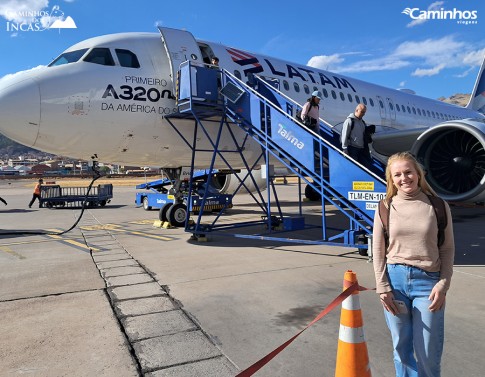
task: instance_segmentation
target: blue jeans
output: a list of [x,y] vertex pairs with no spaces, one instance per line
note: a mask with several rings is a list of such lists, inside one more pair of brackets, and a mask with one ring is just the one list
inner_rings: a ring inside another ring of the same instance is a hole
[[396,377],[440,377],[440,365],[444,341],[444,307],[440,311],[430,312],[428,308],[431,302],[428,298],[434,285],[440,280],[440,272],[427,272],[418,268],[405,265],[393,264],[387,264],[387,274],[393,291],[394,299],[403,301],[407,309],[407,314],[399,314],[395,316],[384,310],[387,324],[392,336],[394,361],[396,372]]

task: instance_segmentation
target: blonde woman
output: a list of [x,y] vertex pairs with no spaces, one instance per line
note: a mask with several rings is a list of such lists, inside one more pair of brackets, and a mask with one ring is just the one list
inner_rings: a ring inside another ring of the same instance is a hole
[[373,253],[377,292],[382,303],[387,324],[392,336],[394,360],[397,377],[439,377],[444,340],[444,314],[446,295],[449,288],[453,270],[454,250],[454,240],[451,214],[448,204],[443,201],[447,222],[443,232],[444,241],[438,242],[438,227],[437,214],[428,196],[437,196],[426,181],[423,169],[413,156],[409,152],[396,153],[388,159],[386,171],[387,188],[385,201],[388,212],[388,224],[384,223],[382,214],[376,211],[373,234]]

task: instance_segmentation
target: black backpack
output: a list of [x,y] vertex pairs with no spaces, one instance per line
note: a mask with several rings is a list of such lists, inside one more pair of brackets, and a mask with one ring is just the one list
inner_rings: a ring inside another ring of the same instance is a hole
[[[312,128],[312,125],[310,117],[307,116],[305,120],[302,120],[301,115],[303,108],[303,107],[299,109],[298,109],[296,113],[295,117],[298,121],[303,123],[306,127],[308,127]],[[313,105],[311,103],[311,98],[310,98],[306,101],[309,102],[310,102],[310,110]]]
[[[444,200],[436,196],[427,195],[430,202],[433,207],[437,220],[438,227],[437,244],[439,248],[443,244],[445,240],[445,236],[444,231],[447,225],[447,218]],[[389,202],[387,208],[384,201],[385,200],[380,200],[378,209],[379,211],[379,215],[382,221],[385,240],[386,250],[389,245],[389,216],[392,199]]]

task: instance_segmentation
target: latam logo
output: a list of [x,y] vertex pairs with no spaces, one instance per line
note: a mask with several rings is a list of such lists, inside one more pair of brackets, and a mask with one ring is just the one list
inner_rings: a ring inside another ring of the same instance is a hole
[[225,49],[230,55],[233,61],[242,67],[245,67],[244,72],[246,76],[250,73],[254,74],[263,72],[263,68],[256,57],[246,52],[233,48]]
[[465,21],[477,23],[478,15],[478,10],[459,10],[455,8],[452,10],[446,10],[442,8],[438,10],[421,10],[418,8],[405,8],[401,13],[408,15],[411,19],[416,20],[457,20],[459,24]]
[[292,132],[285,129],[284,125],[280,123],[278,123],[278,129],[277,133],[282,137],[298,148],[300,150],[304,148],[304,143],[294,136]]

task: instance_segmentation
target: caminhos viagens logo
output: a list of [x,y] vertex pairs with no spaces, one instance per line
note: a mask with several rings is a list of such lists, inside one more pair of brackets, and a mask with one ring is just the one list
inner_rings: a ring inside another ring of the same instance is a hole
[[403,10],[402,13],[408,15],[411,19],[416,20],[450,20],[455,21],[459,24],[478,24],[478,10],[462,10],[455,8],[448,10],[444,8],[436,9],[421,10],[420,8],[412,8],[408,7]]

